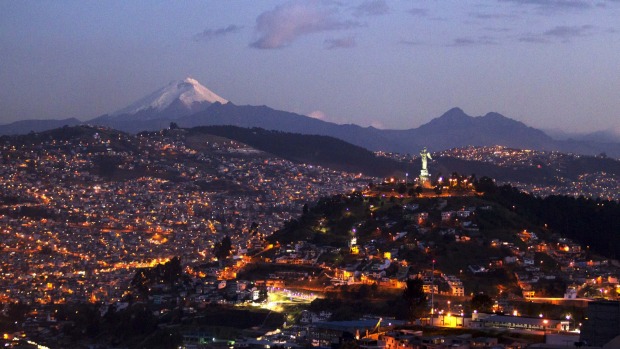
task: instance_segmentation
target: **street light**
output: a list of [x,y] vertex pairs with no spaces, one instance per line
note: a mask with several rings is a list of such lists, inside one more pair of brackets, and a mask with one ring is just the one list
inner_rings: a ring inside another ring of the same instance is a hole
[[434,316],[434,271],[435,261],[433,258],[432,262],[432,266],[431,283],[431,320]]
[[567,331],[571,331],[570,330],[572,319],[571,314],[567,314],[565,318],[569,321],[569,325]]

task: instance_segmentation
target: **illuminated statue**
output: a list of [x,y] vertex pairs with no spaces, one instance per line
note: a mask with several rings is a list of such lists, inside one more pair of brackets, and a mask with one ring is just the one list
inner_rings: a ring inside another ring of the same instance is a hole
[[422,171],[427,173],[426,174],[428,175],[427,163],[428,159],[432,159],[429,152],[428,152],[426,148],[424,148],[420,154],[421,155],[422,167]]
[[421,157],[422,167],[419,178],[420,182],[424,187],[429,186],[430,182],[430,175],[428,171],[428,159],[429,159],[433,160],[426,148],[424,148],[420,154]]

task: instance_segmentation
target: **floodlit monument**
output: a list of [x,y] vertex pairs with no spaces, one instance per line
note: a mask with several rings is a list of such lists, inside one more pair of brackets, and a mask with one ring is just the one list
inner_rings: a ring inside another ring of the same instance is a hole
[[421,185],[424,187],[429,187],[430,185],[430,175],[428,171],[428,159],[429,159],[433,160],[426,148],[424,148],[420,154],[421,156],[422,168],[420,172],[419,180]]

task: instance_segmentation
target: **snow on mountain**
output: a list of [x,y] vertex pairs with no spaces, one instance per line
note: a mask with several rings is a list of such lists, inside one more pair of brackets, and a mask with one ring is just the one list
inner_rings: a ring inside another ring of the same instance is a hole
[[135,114],[142,111],[152,110],[157,111],[162,111],[169,107],[172,103],[178,101],[184,105],[188,109],[192,109],[193,105],[197,104],[218,102],[222,104],[227,104],[227,100],[219,96],[202,85],[195,79],[189,77],[183,80],[173,81],[166,86],[143,98],[123,109],[116,111],[111,115],[131,114]]

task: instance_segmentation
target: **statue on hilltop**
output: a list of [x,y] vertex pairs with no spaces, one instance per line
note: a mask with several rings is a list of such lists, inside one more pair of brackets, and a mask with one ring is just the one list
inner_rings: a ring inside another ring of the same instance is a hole
[[422,167],[419,178],[420,182],[423,186],[429,186],[430,184],[430,175],[428,171],[428,159],[432,160],[432,158],[426,147],[421,151],[420,155],[421,157]]
[[430,154],[425,147],[420,154],[421,155],[422,167],[422,171],[426,171],[428,174],[427,163],[428,159],[432,160],[432,158]]

